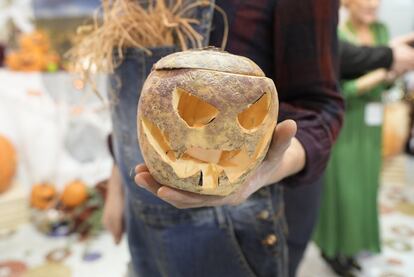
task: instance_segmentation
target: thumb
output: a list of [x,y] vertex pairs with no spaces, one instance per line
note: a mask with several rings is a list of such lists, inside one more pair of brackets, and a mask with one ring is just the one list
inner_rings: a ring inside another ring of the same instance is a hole
[[291,120],[285,120],[284,122],[278,123],[273,134],[272,140],[265,160],[271,161],[280,159],[282,154],[285,152],[290,145],[292,139],[295,135],[297,130],[297,126],[295,121]]

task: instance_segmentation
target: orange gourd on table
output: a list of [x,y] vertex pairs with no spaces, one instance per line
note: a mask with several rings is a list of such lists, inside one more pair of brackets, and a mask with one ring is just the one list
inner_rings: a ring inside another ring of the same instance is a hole
[[47,53],[50,49],[50,42],[49,38],[47,34],[41,31],[38,30],[31,33],[22,34],[19,39],[19,45],[21,49],[21,50],[30,52],[34,50],[39,51],[43,53]]
[[31,206],[38,209],[47,209],[53,206],[56,200],[57,196],[57,192],[55,186],[51,184],[45,183],[40,183],[42,184],[37,184],[32,187],[31,198]]
[[38,31],[21,35],[19,41],[19,50],[11,52],[7,54],[5,61],[6,66],[11,70],[27,72],[52,71],[57,69],[60,61],[59,56],[51,50],[49,37],[44,32]]
[[16,172],[17,164],[17,160],[16,153],[15,149],[9,140],[5,136],[0,135],[0,193],[4,192],[10,188],[13,178]]
[[42,53],[35,51],[30,52],[20,52],[10,53],[6,58],[6,65],[11,69],[17,71],[29,72],[40,71],[44,70],[46,67],[46,62]]
[[74,181],[66,185],[60,199],[64,206],[68,208],[73,208],[80,205],[86,201],[88,197],[88,191],[87,187],[83,182],[79,181]]

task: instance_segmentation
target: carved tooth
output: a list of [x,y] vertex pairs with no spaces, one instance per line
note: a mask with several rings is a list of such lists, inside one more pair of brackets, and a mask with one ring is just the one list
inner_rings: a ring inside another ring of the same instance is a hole
[[203,184],[203,173],[201,170],[200,175],[199,181],[198,184],[200,186],[204,185]]
[[205,170],[203,177],[203,187],[207,189],[213,189],[217,188],[218,184],[219,174],[219,170],[216,165],[210,164],[205,168],[202,170]]

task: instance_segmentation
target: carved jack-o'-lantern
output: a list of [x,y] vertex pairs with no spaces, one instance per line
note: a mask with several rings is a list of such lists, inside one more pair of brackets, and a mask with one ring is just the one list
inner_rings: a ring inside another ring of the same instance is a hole
[[220,195],[227,195],[234,191],[264,159],[276,124],[278,109],[278,101],[276,89],[272,80],[266,77],[261,69],[252,60],[224,52],[208,49],[210,50],[194,50],[175,53],[163,58],[155,64],[143,87],[138,109],[138,133],[140,145],[146,164],[150,172],[158,182],[185,190],[203,194]]
[[11,186],[12,180],[15,174],[17,165],[17,159],[15,150],[13,146],[8,139],[0,135],[0,193],[5,192]]

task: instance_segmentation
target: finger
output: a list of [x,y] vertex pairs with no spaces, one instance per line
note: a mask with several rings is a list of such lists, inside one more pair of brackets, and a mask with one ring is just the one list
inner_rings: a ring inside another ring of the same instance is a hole
[[165,186],[162,186],[157,193],[158,197],[178,208],[193,208],[205,206],[212,206],[216,204],[218,200],[221,200],[225,197],[198,194],[181,190]]
[[285,120],[277,125],[273,134],[272,140],[265,160],[272,160],[279,159],[280,157],[286,150],[289,146],[293,137],[295,136],[297,129],[296,123],[292,120]]
[[104,215],[101,219],[101,222],[105,229],[108,230],[109,230],[108,226],[109,228],[109,223],[106,217]]
[[135,174],[137,174],[141,172],[148,171],[148,169],[146,165],[144,164],[138,164],[135,168]]
[[115,225],[115,224],[110,223],[105,225],[105,229],[109,232],[115,244],[117,244],[118,238],[117,233],[117,229]]
[[117,235],[113,238],[115,238],[115,244],[117,245],[121,242],[125,228],[125,224],[124,219],[123,217],[118,228],[117,229]]
[[145,172],[138,173],[135,177],[135,181],[137,185],[146,189],[154,194],[157,194],[157,191],[161,186],[152,176],[148,171],[143,171]]
[[121,229],[122,228],[118,228],[113,234],[114,241],[116,245],[117,245],[121,242],[123,233]]
[[414,42],[414,32],[412,32],[410,33],[405,35],[401,37],[401,42],[404,43],[408,44]]
[[414,42],[414,32],[412,32],[410,33],[405,35],[399,36],[391,40],[390,44],[391,46],[401,44],[408,44]]

